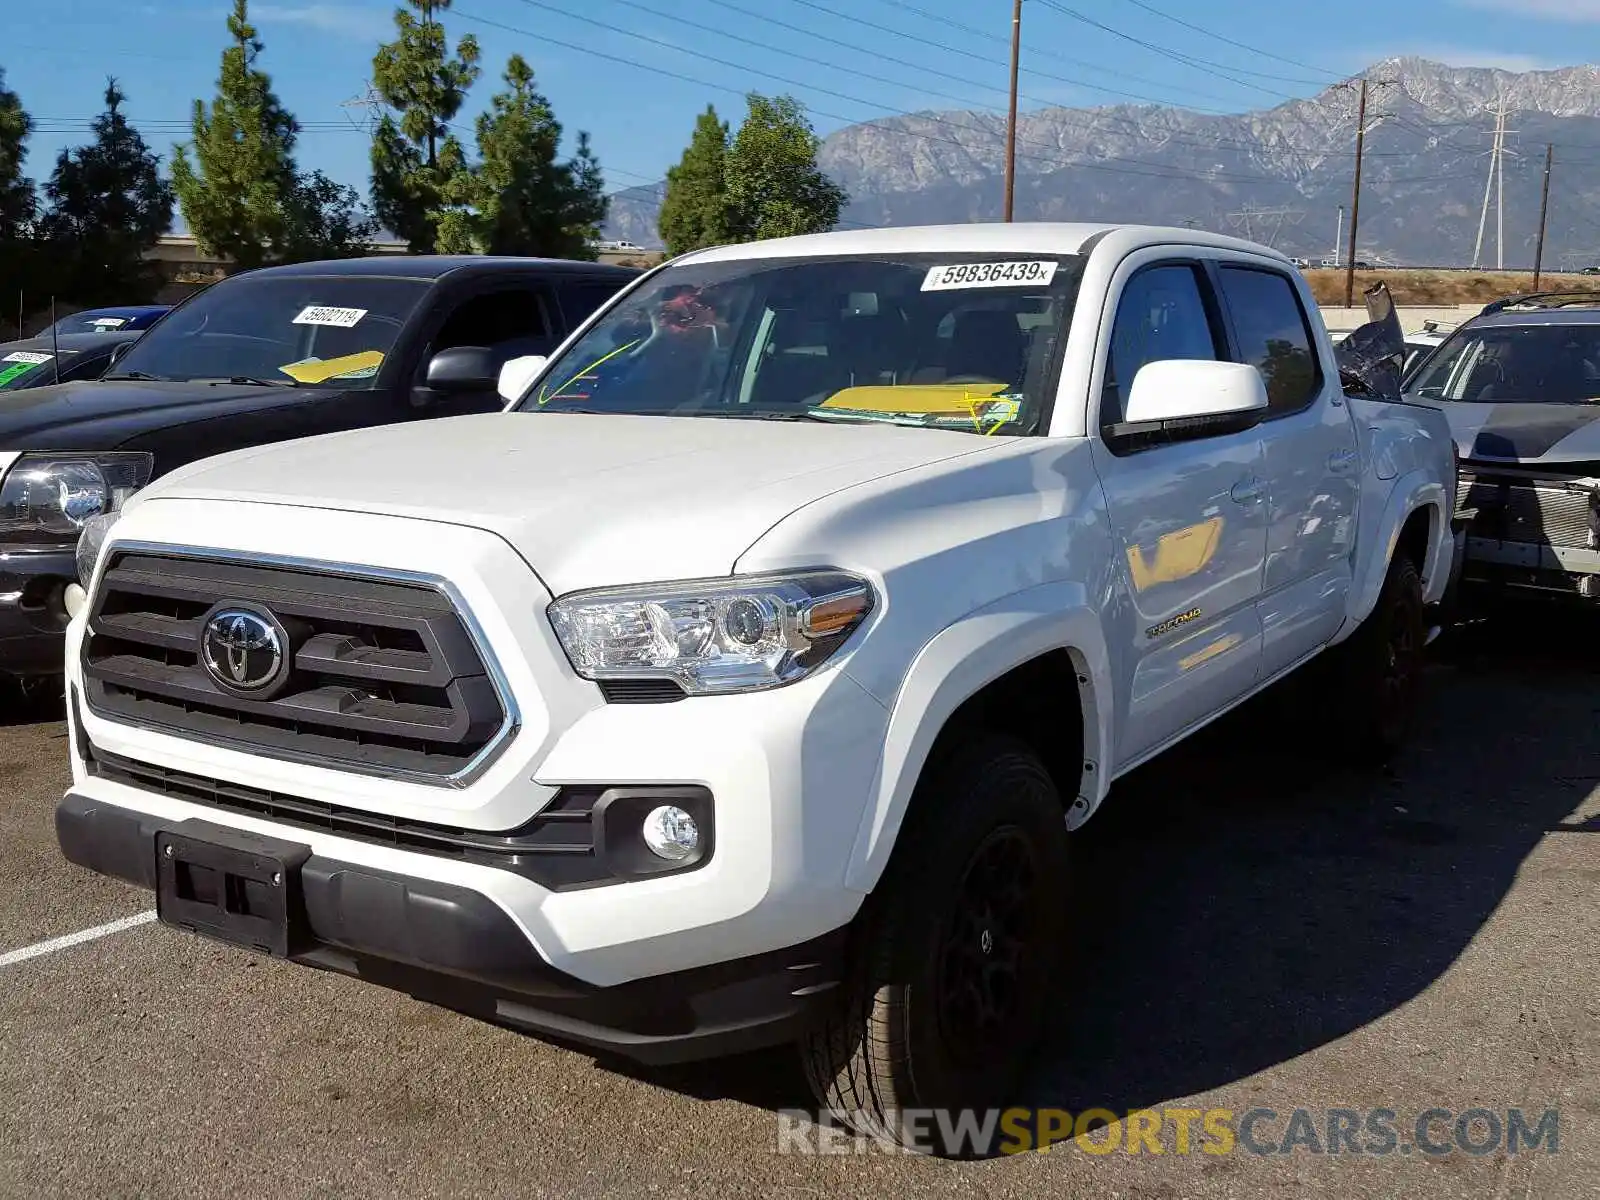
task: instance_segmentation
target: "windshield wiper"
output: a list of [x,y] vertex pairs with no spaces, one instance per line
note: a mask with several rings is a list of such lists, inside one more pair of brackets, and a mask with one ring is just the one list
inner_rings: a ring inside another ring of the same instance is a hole
[[247,375],[237,375],[232,377],[208,379],[196,378],[190,382],[206,382],[213,386],[220,386],[224,384],[265,386],[272,387],[280,386],[295,387],[299,386],[299,382],[292,380],[269,380]]
[[100,381],[167,381],[160,377],[139,371],[102,376]]

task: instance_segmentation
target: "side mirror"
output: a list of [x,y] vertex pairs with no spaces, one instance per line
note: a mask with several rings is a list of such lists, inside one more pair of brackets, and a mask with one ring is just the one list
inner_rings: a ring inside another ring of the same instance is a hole
[[501,397],[509,403],[519,399],[543,369],[548,360],[547,356],[531,355],[510,359],[500,368],[496,390]]
[[121,342],[115,346],[107,362],[106,372],[110,371],[126,354],[129,349],[134,345],[137,339],[132,339]]
[[1147,363],[1135,374],[1123,415],[1123,426],[1157,427],[1170,423],[1229,424],[1229,418],[1256,420],[1267,411],[1269,402],[1263,378],[1254,365],[1206,360],[1160,360]]
[[495,386],[497,374],[493,353],[488,348],[467,346],[450,348],[439,352],[429,361],[424,385],[432,391],[440,393],[457,393],[491,391]]

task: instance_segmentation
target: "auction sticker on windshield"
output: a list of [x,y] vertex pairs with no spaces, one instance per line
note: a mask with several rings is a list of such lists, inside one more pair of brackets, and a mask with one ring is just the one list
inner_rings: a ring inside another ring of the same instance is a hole
[[1051,282],[1058,266],[1056,260],[1022,260],[1012,261],[939,265],[930,268],[920,290],[929,291],[985,287],[1028,285],[1046,285]]
[[40,352],[16,351],[5,356],[0,362],[23,363],[33,365],[49,362],[53,356],[48,353]]
[[301,324],[350,328],[355,326],[367,313],[367,309],[321,306],[308,306],[295,316],[292,323]]

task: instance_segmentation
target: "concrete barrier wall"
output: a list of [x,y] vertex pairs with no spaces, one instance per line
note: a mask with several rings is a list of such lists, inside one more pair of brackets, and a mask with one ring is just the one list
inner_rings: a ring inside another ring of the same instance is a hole
[[[1396,310],[1403,329],[1408,333],[1420,330],[1426,321],[1433,320],[1448,324],[1460,323],[1482,310],[1482,303],[1454,306],[1397,306]],[[1358,305],[1351,308],[1340,306],[1321,306],[1320,311],[1328,331],[1335,333],[1351,331],[1365,323],[1367,319],[1365,307]]]

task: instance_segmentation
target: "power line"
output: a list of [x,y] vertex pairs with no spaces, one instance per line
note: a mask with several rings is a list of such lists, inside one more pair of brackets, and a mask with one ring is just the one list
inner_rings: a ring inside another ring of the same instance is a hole
[[[897,117],[926,121],[966,133],[981,133],[973,124],[956,122],[924,113],[915,113],[741,64],[644,34],[617,29],[614,25],[553,7],[538,0],[518,0],[525,5],[614,32],[742,72],[757,75],[797,88],[877,109]],[[713,83],[626,58],[510,26],[451,8],[451,13],[469,20],[579,52],[681,79],[703,87],[744,95],[749,90]],[[1116,168],[1081,160],[1067,160],[1019,153],[1018,157],[1046,163],[1058,169],[1073,167],[1158,178],[1192,180],[1197,173],[1190,171],[1175,174],[1168,165],[1124,156],[1116,161],[1157,168],[1158,173]],[[897,126],[886,126],[882,120],[864,120],[814,108],[816,113],[848,124],[882,128],[903,136],[913,136],[954,145],[971,153],[970,144],[951,138],[942,138]],[[1199,173],[1208,178],[1244,182],[1282,182],[1277,176],[1209,171]]]
[[[1114,28],[1053,0],[1039,0],[1043,5],[1051,10],[1170,59],[1232,82],[1280,99],[1297,99],[1297,97],[1237,78],[1236,74],[1262,74],[1254,72],[1236,71],[1223,65],[1185,55]],[[1284,80],[1293,83],[1305,83],[1301,80]],[[1276,80],[1282,77],[1265,76]]]
[[[1106,74],[1123,80],[1150,85],[1169,91],[1186,93],[1230,105],[1226,110],[1200,110],[1220,114],[1231,110],[1233,102],[1230,98],[1107,67],[1063,54],[1049,47],[1036,45],[1026,48],[1030,56],[1066,63],[1080,69]],[[935,41],[826,7],[811,0],[793,0],[797,4],[901,38],[906,38],[946,51],[1004,67],[1005,62],[980,56],[966,49]],[[998,43],[1009,48],[1009,37],[969,25],[902,0],[877,0],[881,4],[906,11],[928,20],[954,29],[969,36]],[[1021,73],[1085,88],[1165,105],[1172,103],[1125,92],[1022,66]]]
[[1168,13],[1140,0],[1125,0],[1130,4],[1147,12],[1222,43],[1305,70],[1328,76],[1338,82],[1348,78],[1326,70],[1255,47],[1220,34]]
[[[792,0],[797,4],[825,14],[836,19],[858,24],[899,38],[913,41],[1004,69],[1009,63],[999,59],[985,57],[972,51],[916,35],[829,7],[813,0]],[[1082,80],[1024,67],[1022,73],[1032,76],[1150,104],[1170,106],[1172,102],[1147,95],[1090,83]],[[1224,98],[1183,88],[1174,89],[1169,85],[1134,75],[1122,75],[1137,82],[1150,82],[1170,90],[1189,91],[1194,94],[1220,100]],[[1105,70],[1092,64],[1058,55],[1050,55],[1058,60],[1092,70]],[[945,21],[955,27],[986,38],[990,36],[954,22]],[[1228,110],[1217,109],[1197,110],[1220,114]],[[1009,46],[1009,38],[997,38],[1004,44]]]

